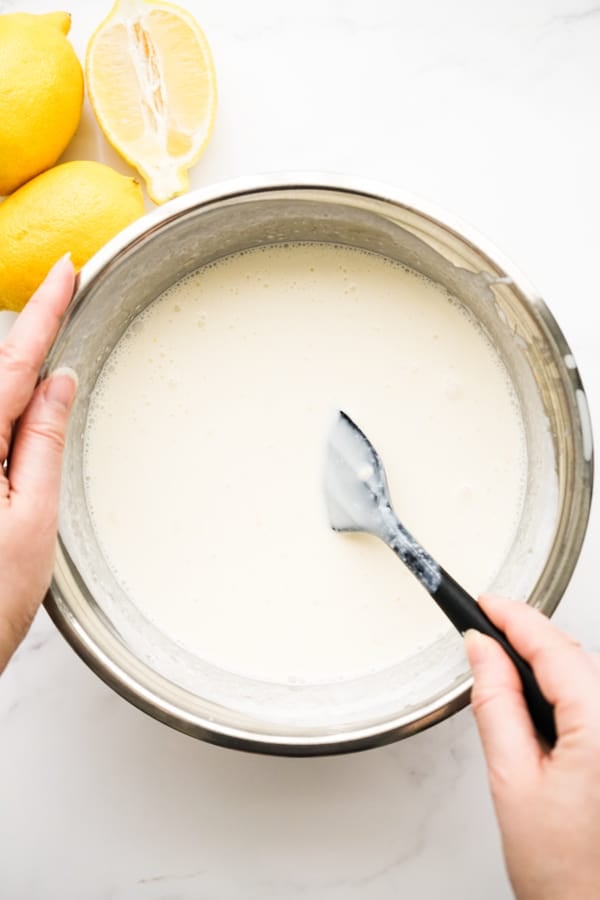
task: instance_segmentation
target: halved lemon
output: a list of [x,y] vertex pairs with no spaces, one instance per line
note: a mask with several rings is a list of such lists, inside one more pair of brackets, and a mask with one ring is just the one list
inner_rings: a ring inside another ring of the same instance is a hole
[[186,191],[189,187],[188,171],[206,147],[213,129],[217,100],[216,79],[212,55],[205,35],[193,17],[183,9],[160,0],[117,0],[109,15],[100,25],[89,41],[86,60],[86,75],[89,96],[100,126],[109,141],[121,156],[137,169],[146,182],[148,192],[154,203],[162,203]]

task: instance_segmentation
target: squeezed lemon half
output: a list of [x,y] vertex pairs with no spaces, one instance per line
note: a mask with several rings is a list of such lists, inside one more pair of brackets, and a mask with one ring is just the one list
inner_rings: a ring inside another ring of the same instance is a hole
[[189,187],[188,171],[206,147],[213,129],[217,102],[216,76],[211,51],[205,35],[193,17],[183,9],[160,0],[117,0],[109,15],[100,25],[89,41],[86,60],[86,75],[89,96],[100,126],[110,143],[144,177],[149,195],[155,203],[162,203],[186,191]]

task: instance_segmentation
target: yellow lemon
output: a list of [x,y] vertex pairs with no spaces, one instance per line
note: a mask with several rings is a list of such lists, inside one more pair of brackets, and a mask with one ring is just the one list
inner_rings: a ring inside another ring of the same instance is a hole
[[144,213],[144,203],[140,184],[133,178],[122,175],[108,166],[93,161],[75,161],[61,164],[38,176],[19,189],[0,204],[0,309],[20,311],[56,260],[70,250],[77,270],[114,235]]
[[150,197],[158,204],[186,191],[189,186],[188,171],[204,149],[212,132],[216,109],[216,78],[210,48],[203,32],[190,14],[174,5],[156,0],[117,0],[110,14],[100,25],[89,42],[86,60],[86,74],[89,96],[98,121],[109,142],[145,179]]
[[0,195],[10,193],[31,178],[53,165],[71,140],[80,121],[83,98],[83,72],[77,57],[66,36],[70,28],[70,15],[58,12],[44,15],[20,13],[0,15]]

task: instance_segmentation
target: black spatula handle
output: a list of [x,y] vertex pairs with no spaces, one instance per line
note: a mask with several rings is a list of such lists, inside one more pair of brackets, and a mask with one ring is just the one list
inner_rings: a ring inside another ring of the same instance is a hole
[[555,745],[557,738],[556,727],[553,707],[542,694],[531,666],[512,646],[503,632],[495,626],[477,603],[444,569],[440,569],[441,579],[439,586],[432,596],[439,606],[461,634],[470,629],[474,629],[494,639],[500,644],[515,666],[521,679],[524,694],[530,715],[540,735],[551,748]]

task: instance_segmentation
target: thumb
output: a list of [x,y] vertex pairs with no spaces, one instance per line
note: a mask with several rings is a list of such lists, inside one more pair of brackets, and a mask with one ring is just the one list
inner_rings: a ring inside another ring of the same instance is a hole
[[492,788],[497,791],[510,782],[529,780],[534,776],[541,758],[541,750],[526,705],[517,671],[499,644],[491,638],[476,631],[468,631],[465,636],[465,644],[474,679],[471,700],[488,767]]
[[44,513],[54,520],[58,509],[63,453],[69,416],[77,390],[77,375],[72,369],[64,368],[57,370],[37,387],[29,404],[19,422],[10,457],[9,476],[11,495],[15,501],[30,509],[35,518]]

